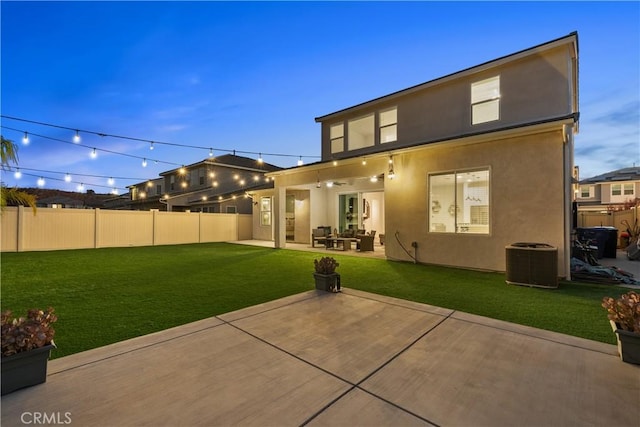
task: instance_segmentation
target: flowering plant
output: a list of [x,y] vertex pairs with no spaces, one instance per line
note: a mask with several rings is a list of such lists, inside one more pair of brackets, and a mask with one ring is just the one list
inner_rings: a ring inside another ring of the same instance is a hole
[[53,339],[55,332],[51,324],[57,321],[57,317],[54,313],[54,309],[50,307],[45,311],[37,309],[32,309],[28,310],[27,317],[14,317],[11,311],[6,311],[1,313],[1,357],[10,356],[19,353],[42,347],[49,344],[53,344]]
[[334,258],[330,257],[323,257],[319,260],[314,260],[315,272],[319,274],[331,274],[335,273],[336,268],[340,265]]
[[608,311],[608,319],[618,324],[621,329],[627,331],[640,333],[640,295],[634,291],[630,291],[616,299],[609,297],[604,297],[602,301],[602,306]]

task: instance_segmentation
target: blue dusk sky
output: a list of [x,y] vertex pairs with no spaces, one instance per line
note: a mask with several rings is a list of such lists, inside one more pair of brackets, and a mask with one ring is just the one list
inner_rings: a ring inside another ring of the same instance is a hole
[[[79,183],[99,193],[108,193],[114,185],[123,194],[127,185],[158,177],[158,173],[205,159],[212,147],[216,156],[234,150],[251,158],[262,152],[265,161],[283,167],[295,166],[300,156],[307,164],[320,159],[320,126],[314,118],[562,37],[576,30],[579,35],[580,134],[576,136],[575,157],[582,179],[620,168],[640,164],[640,4],[636,2],[96,2],[53,2],[1,1],[1,81],[2,135],[19,145],[20,180],[11,171],[1,174],[5,186],[36,187],[39,176],[45,177],[44,187],[75,191]],[[29,145],[21,144],[25,130],[29,135]],[[72,143],[77,128],[81,143]],[[63,180],[68,172],[73,181]],[[97,158],[89,156],[95,147]],[[157,141],[151,151],[149,141]]]

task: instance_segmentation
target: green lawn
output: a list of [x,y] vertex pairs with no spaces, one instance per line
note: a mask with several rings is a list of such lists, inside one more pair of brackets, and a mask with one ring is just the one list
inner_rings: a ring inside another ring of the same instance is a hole
[[[16,314],[24,314],[28,308],[54,307],[59,318],[55,325],[57,350],[51,356],[59,357],[305,291],[313,288],[313,259],[326,254],[219,243],[189,245],[16,253],[3,253],[1,260],[1,310],[11,309]],[[624,294],[625,289],[602,285],[563,282],[559,289],[552,290],[506,285],[504,274],[479,272],[347,256],[336,254],[343,286],[476,314],[613,344],[615,339],[600,303],[603,296]]]

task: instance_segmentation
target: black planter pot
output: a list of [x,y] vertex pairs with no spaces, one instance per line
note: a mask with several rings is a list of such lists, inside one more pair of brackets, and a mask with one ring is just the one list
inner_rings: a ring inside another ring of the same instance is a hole
[[1,371],[1,394],[4,395],[23,388],[46,382],[47,370],[47,365],[51,350],[56,347],[53,343],[42,347],[2,358],[0,359]]
[[337,273],[329,274],[325,274],[313,273],[315,280],[315,288],[319,290],[330,292],[338,292],[340,289],[340,275]]
[[640,333],[632,332],[621,329],[618,324],[610,320],[611,326],[617,337],[618,348],[618,352],[623,362],[640,365]]

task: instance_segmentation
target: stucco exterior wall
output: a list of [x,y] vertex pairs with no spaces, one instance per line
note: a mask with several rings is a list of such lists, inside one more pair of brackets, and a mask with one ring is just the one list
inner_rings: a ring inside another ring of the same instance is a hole
[[[337,159],[412,146],[424,143],[449,139],[562,117],[573,113],[573,75],[574,69],[572,45],[566,44],[540,52],[527,55],[504,63],[500,61],[476,67],[472,69],[390,95],[381,100],[376,100],[342,111],[331,114],[322,119],[322,160]],[[329,127],[337,123],[345,123],[345,145],[349,146],[347,124],[349,120],[393,106],[397,107],[398,124],[397,141],[381,144],[377,140],[374,146],[356,150],[347,150],[337,153],[331,153]],[[495,76],[500,76],[500,119],[475,125],[471,124],[471,84]]]
[[[411,260],[394,237],[397,231],[401,243],[409,249],[414,241],[418,243],[417,262],[501,271],[505,271],[505,246],[515,242],[529,241],[551,244],[559,249],[559,275],[564,277],[564,232],[563,143],[561,131],[556,131],[466,145],[444,144],[394,156],[396,178],[385,183],[386,231],[386,254],[389,259]],[[490,235],[459,233],[429,233],[429,196],[428,173],[478,168],[490,168]]]

